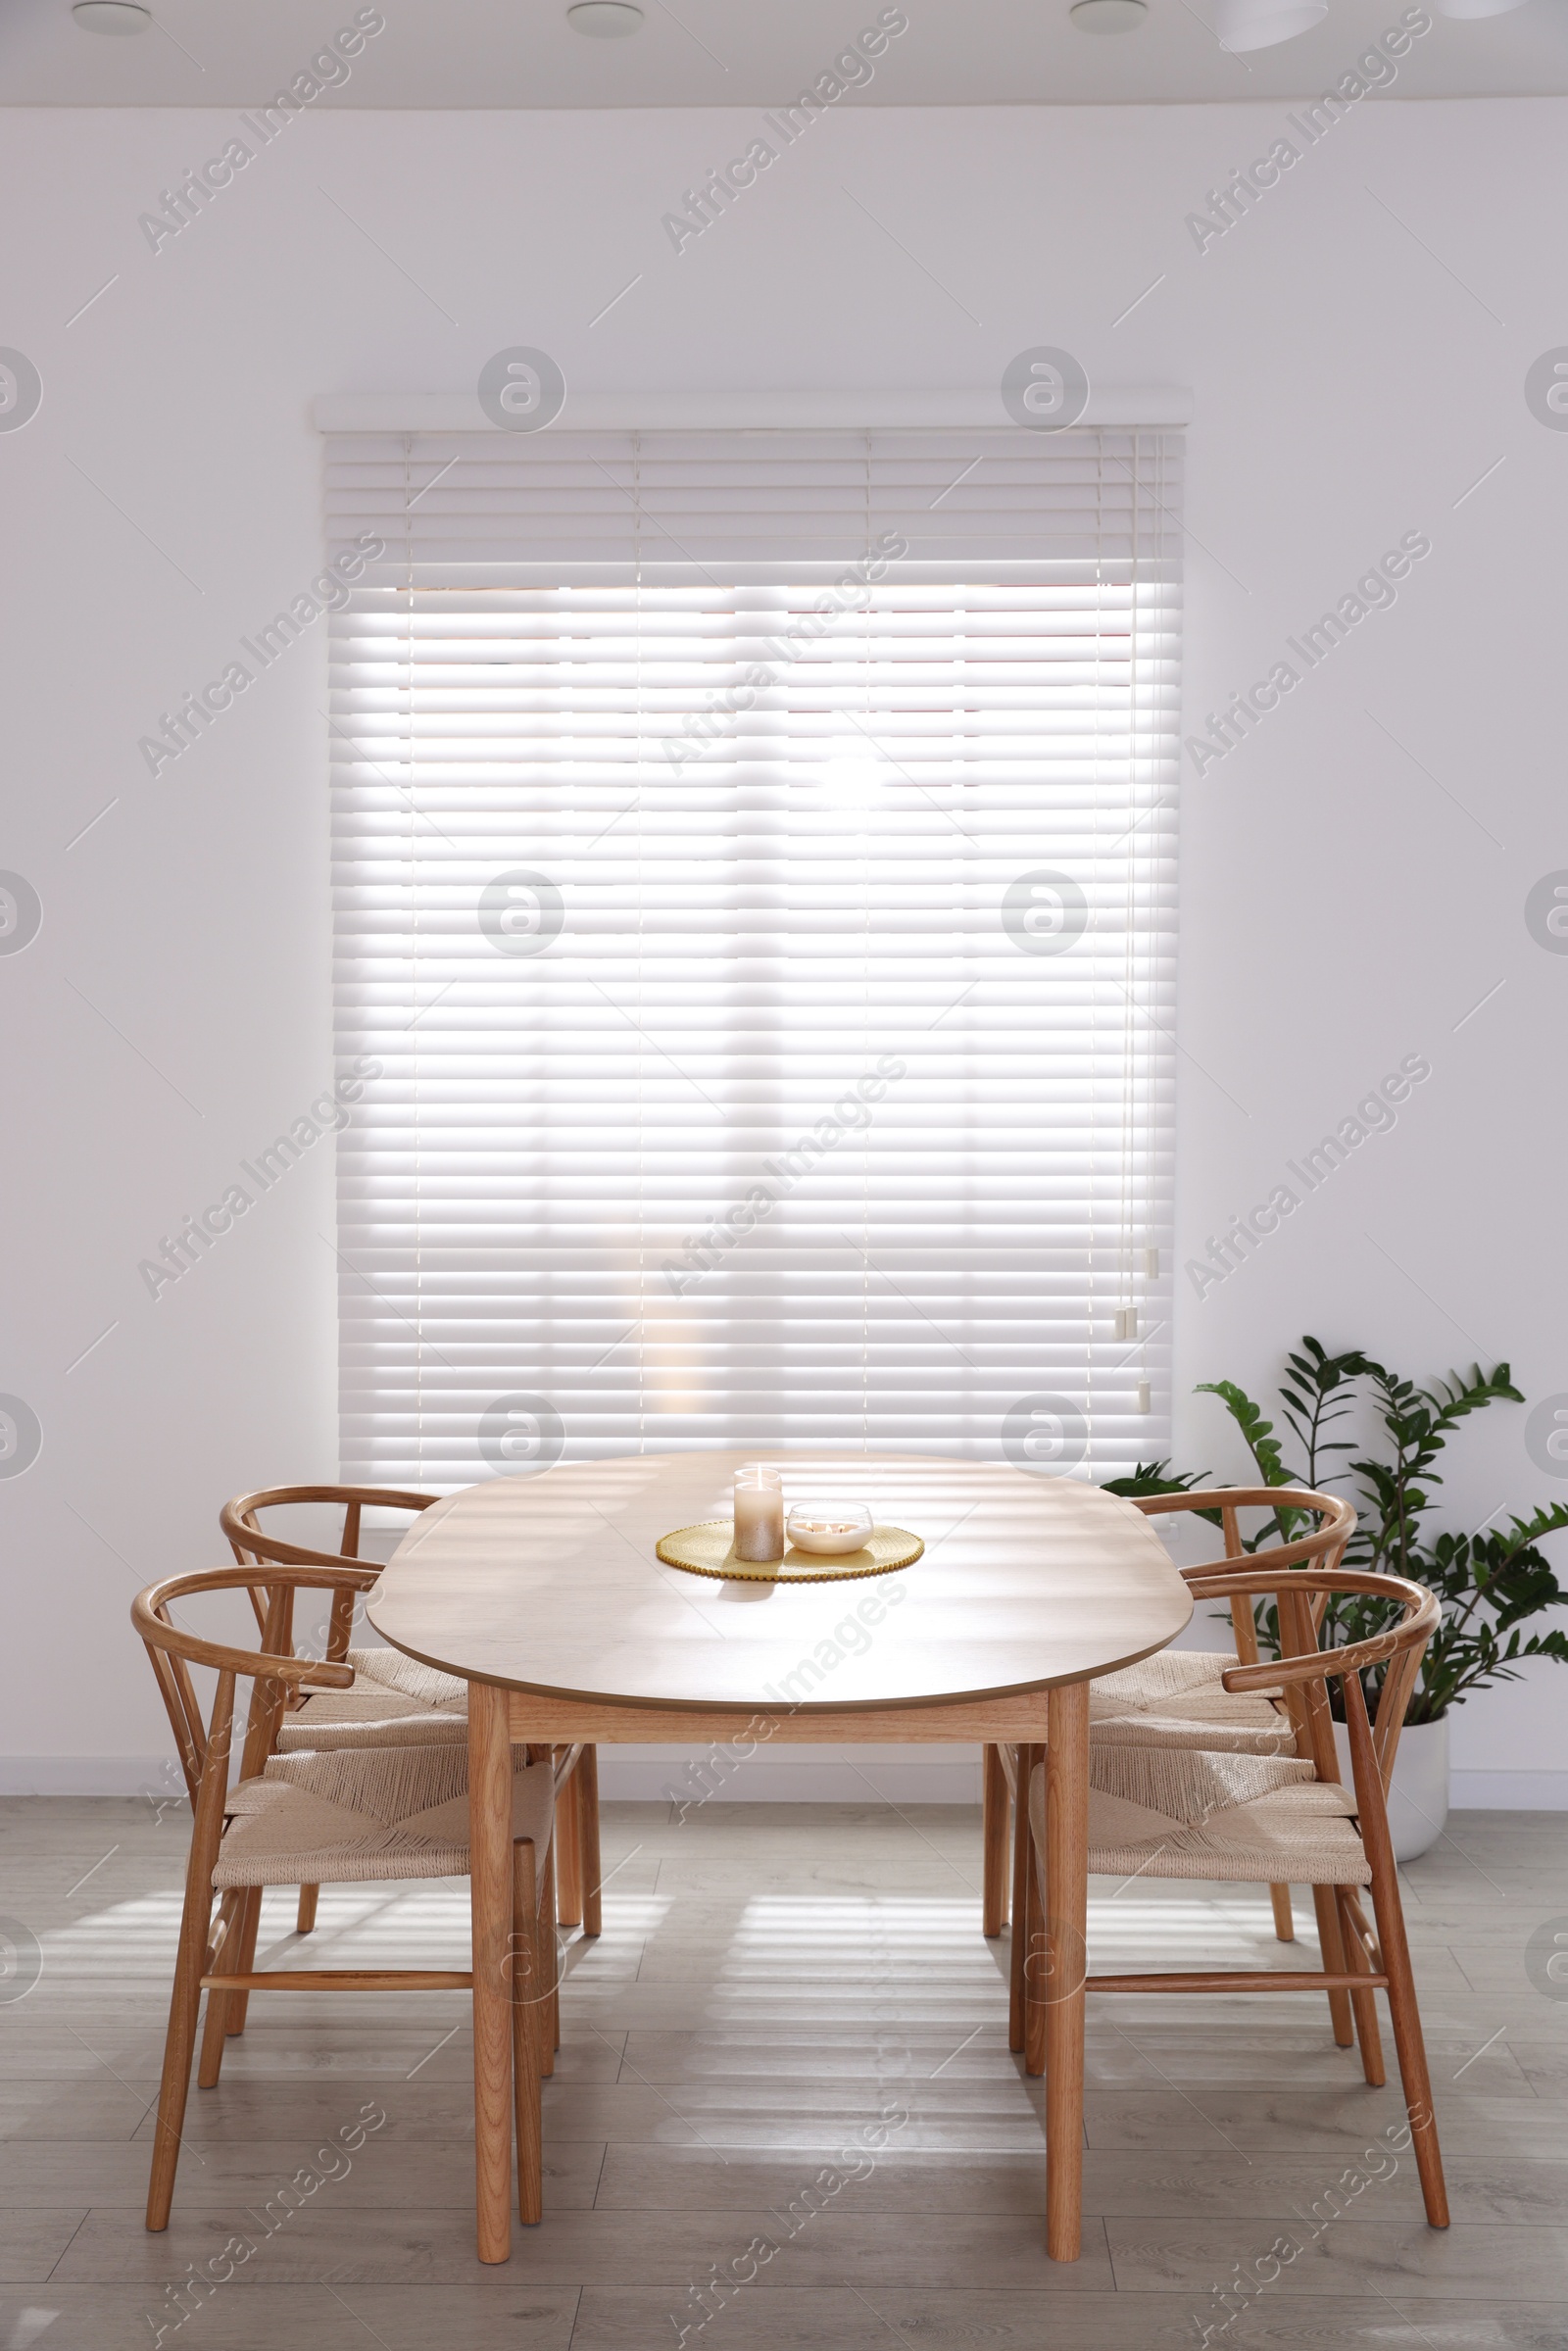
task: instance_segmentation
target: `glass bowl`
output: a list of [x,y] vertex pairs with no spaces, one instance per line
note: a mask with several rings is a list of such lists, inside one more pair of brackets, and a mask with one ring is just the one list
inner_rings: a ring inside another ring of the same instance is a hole
[[791,1506],[786,1529],[790,1543],[799,1551],[822,1555],[841,1555],[862,1548],[876,1525],[871,1509],[858,1502],[806,1501]]

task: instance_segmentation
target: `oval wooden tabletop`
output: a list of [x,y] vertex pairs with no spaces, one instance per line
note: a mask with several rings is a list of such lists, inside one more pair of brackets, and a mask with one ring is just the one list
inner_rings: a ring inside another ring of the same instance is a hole
[[[751,1706],[786,1699],[826,1712],[908,1701],[995,1697],[1075,1681],[1131,1663],[1166,1645],[1190,1620],[1193,1600],[1151,1524],[1128,1501],[1090,1485],[968,1461],[892,1454],[827,1455],[758,1450],[669,1453],[572,1464],[468,1487],[422,1513],[400,1544],[369,1598],[369,1622],[395,1647],[454,1674],[553,1695],[648,1705]],[[728,1515],[735,1469],[760,1458],[782,1469],[786,1500],[854,1497],[870,1502],[878,1520],[918,1532],[927,1547],[917,1563],[884,1578],[783,1586],[699,1580],[655,1558],[658,1538],[679,1527]]]

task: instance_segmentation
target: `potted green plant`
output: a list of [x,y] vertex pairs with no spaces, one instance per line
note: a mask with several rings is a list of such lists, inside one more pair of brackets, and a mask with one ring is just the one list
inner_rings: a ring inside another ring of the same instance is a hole
[[[1291,1436],[1283,1442],[1258,1405],[1233,1381],[1201,1383],[1200,1392],[1220,1396],[1247,1444],[1262,1485],[1322,1488],[1343,1476],[1353,1478],[1359,1522],[1346,1564],[1405,1576],[1430,1587],[1444,1611],[1408,1705],[1391,1794],[1391,1820],[1398,1859],[1414,1858],[1441,1835],[1448,1811],[1448,1715],[1475,1690],[1518,1677],[1519,1661],[1539,1655],[1568,1661],[1568,1634],[1557,1627],[1524,1634],[1522,1624],[1568,1601],[1539,1543],[1568,1526],[1568,1503],[1555,1503],[1472,1533],[1428,1530],[1443,1450],[1461,1419],[1500,1400],[1523,1402],[1505,1362],[1485,1375],[1478,1364],[1422,1390],[1356,1348],[1332,1355],[1306,1335],[1280,1384],[1280,1416]],[[1367,1637],[1391,1618],[1387,1603],[1348,1596],[1331,1600],[1321,1636],[1326,1645]],[[1357,1448],[1334,1432],[1360,1396],[1370,1402],[1383,1439],[1376,1451],[1339,1466],[1335,1458]],[[1142,1465],[1112,1490],[1135,1494],[1188,1489],[1201,1482],[1159,1463]],[[1272,1515],[1246,1545],[1289,1540],[1300,1517],[1287,1509]],[[1277,1614],[1271,1602],[1256,1607],[1260,1652],[1279,1654]],[[1381,1673],[1365,1675],[1369,1705],[1375,1703]],[[1286,1443],[1294,1443],[1300,1467],[1286,1462]]]

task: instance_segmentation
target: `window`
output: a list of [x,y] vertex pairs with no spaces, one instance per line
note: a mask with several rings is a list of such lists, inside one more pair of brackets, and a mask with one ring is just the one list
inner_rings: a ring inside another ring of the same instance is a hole
[[1102,429],[976,432],[344,435],[329,443],[330,535],[368,560],[332,630],[338,1049],[378,1068],[340,1146],[343,1474],[444,1487],[565,1458],[753,1443],[960,1452],[1098,1480],[1159,1448],[1166,1431],[1180,434]]

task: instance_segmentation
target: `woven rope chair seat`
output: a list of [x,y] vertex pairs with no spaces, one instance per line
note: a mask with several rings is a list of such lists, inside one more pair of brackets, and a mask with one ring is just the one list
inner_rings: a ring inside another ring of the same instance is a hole
[[[467,1756],[465,1747],[391,1745],[364,1752],[311,1752],[272,1756],[261,1776],[238,1784],[227,1792],[228,1819],[213,1874],[216,1888],[466,1876],[468,1870]],[[512,1837],[532,1843],[541,1859],[550,1841],[554,1815],[554,1774],[547,1764],[514,1769]]]
[[352,1690],[323,1691],[310,1695],[298,1710],[284,1715],[278,1731],[277,1747],[283,1753],[392,1745],[466,1745],[467,1734],[467,1684],[390,1648],[350,1648],[345,1661],[355,1669],[356,1681]]
[[[1155,1746],[1093,1744],[1090,1753],[1089,1871],[1099,1875],[1324,1885],[1367,1885],[1371,1874],[1356,1827],[1353,1796],[1338,1783],[1318,1781],[1310,1761]],[[1045,1772],[1041,1765],[1032,1773],[1029,1796],[1031,1827],[1043,1848],[1045,1836]]]
[[1096,1680],[1090,1685],[1091,1738],[1096,1743],[1185,1747],[1293,1757],[1296,1750],[1296,1734],[1288,1712],[1265,1691],[1231,1693],[1223,1689],[1221,1675],[1238,1664],[1235,1653],[1168,1649],[1121,1671]]

